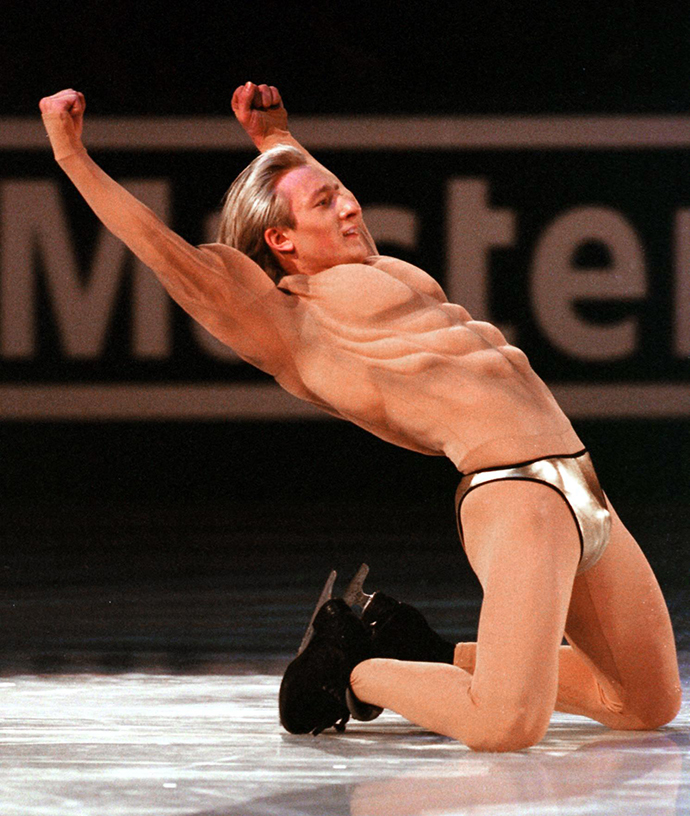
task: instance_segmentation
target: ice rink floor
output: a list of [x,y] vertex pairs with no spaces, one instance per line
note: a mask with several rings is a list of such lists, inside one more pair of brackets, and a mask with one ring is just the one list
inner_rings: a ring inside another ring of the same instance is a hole
[[[344,735],[331,730],[317,737],[288,735],[278,725],[277,696],[281,674],[297,648],[323,580],[331,567],[339,568],[338,590],[362,558],[373,565],[367,590],[381,589],[419,607],[439,633],[456,640],[474,640],[480,595],[466,576],[452,527],[447,541],[427,526],[424,514],[385,518],[324,514],[323,531],[312,518],[304,528],[280,515],[232,529],[204,527],[193,517],[181,531],[158,526],[148,533],[149,515],[128,518],[129,527],[98,524],[84,534],[72,521],[84,514],[67,513],[44,522],[39,514],[3,518],[6,585],[0,597],[0,816],[347,816],[558,815],[652,816],[690,812],[690,594],[681,580],[666,593],[681,654],[685,702],[680,716],[670,725],[654,733],[616,733],[586,719],[557,714],[543,742],[527,751],[501,755],[476,754],[448,739],[426,732],[388,711],[371,723],[350,723]],[[677,531],[658,552],[684,552],[685,513]],[[676,557],[673,568],[679,577],[686,569]],[[174,532],[185,545],[170,550]],[[376,529],[376,540],[357,531]]]
[[0,812],[5,816],[154,816],[212,814],[219,816],[444,816],[479,813],[483,816],[602,814],[637,816],[690,813],[690,653],[681,653],[685,699],[681,715],[670,725],[654,733],[615,733],[582,718],[557,714],[542,744],[522,752],[501,755],[475,754],[449,739],[428,733],[387,712],[371,723],[351,723],[343,735],[331,730],[317,737],[289,735],[281,730],[277,716],[277,690],[285,659],[266,657],[223,665],[222,673],[174,674],[153,671],[110,675],[92,673],[8,676],[0,679]]

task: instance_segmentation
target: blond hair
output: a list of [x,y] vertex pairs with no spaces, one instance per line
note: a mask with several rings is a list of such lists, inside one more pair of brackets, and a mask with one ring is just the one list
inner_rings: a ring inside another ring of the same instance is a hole
[[296,148],[288,145],[282,145],[270,149],[253,160],[237,177],[225,195],[217,240],[235,248],[247,255],[263,268],[272,279],[277,280],[285,273],[276,257],[266,243],[263,235],[268,227],[295,227],[295,220],[288,200],[277,192],[276,187],[281,177],[290,170],[307,164],[307,156]]

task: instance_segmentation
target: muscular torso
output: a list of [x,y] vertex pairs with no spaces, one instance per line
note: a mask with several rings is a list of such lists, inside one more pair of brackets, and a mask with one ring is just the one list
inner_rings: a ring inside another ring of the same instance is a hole
[[440,287],[424,271],[396,259],[374,256],[365,263],[336,266],[314,275],[289,275],[276,285],[258,265],[237,250],[220,243],[193,248],[98,167],[78,143],[62,145],[63,116],[44,116],[62,166],[99,218],[151,268],[174,299],[199,322],[248,361],[275,377],[286,390],[395,444],[428,454],[447,455],[462,471],[520,462],[551,454],[573,453],[582,447],[566,417],[520,351],[507,344],[500,332],[490,324],[474,321],[461,306],[448,303]]
[[375,257],[367,263],[337,266],[313,276],[295,275],[282,278],[278,288],[291,297],[291,364],[284,366],[275,378],[289,391],[355,423],[392,442],[425,453],[448,455],[461,470],[498,464],[518,457],[552,452],[551,447],[580,448],[569,423],[520,350],[508,344],[500,331],[490,324],[473,320],[463,307],[449,303],[434,280],[416,267],[393,258]]

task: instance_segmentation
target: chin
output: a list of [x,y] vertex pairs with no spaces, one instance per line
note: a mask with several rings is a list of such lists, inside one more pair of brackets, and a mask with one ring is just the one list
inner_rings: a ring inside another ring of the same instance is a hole
[[361,263],[365,261],[371,254],[368,247],[362,246],[356,248],[352,248],[349,254],[351,259],[347,262],[354,263]]

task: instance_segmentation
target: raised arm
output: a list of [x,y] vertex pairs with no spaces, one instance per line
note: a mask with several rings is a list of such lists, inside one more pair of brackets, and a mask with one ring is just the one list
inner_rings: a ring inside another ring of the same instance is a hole
[[[279,91],[275,86],[247,82],[235,90],[232,99],[232,109],[238,121],[259,151],[264,152],[276,146],[285,144],[295,147],[305,154],[311,163],[328,173],[331,173],[313,157],[290,133],[288,125],[288,115]],[[374,240],[365,225],[366,236],[370,245],[372,255],[378,254]]]
[[182,307],[219,339],[232,347],[243,357],[269,373],[276,374],[290,355],[280,323],[287,325],[287,309],[284,296],[260,267],[242,253],[225,245],[192,246],[171,230],[149,209],[103,171],[88,155],[82,142],[82,134],[85,100],[82,94],[70,89],[40,100],[40,107],[56,160],[104,225],[119,238],[154,272],[170,294]]

